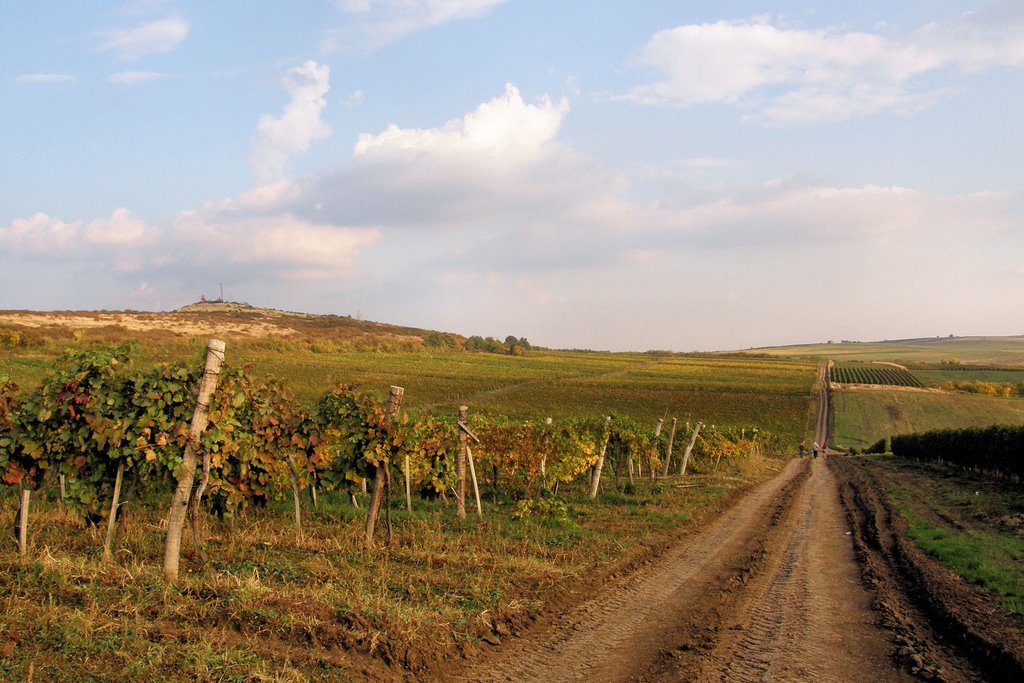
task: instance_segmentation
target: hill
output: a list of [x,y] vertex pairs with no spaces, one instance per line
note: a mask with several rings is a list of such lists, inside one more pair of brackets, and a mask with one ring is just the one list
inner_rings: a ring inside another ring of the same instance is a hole
[[940,363],[953,361],[966,364],[996,366],[1024,366],[1024,336],[976,336],[954,337],[942,337],[862,342],[848,341],[748,349],[742,353],[812,359],[876,361],[888,361],[904,364]]

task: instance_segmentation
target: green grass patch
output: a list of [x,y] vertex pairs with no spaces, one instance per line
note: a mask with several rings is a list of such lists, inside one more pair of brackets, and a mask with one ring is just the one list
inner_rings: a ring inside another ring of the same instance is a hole
[[962,531],[946,526],[938,526],[926,523],[908,505],[899,505],[900,512],[910,521],[908,535],[924,552],[950,568],[968,581],[1000,596],[1003,608],[1024,615],[1024,540],[981,531]]

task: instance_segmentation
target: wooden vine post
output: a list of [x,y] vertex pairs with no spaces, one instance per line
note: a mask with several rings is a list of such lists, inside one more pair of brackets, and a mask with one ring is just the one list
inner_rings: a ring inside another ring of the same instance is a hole
[[209,340],[204,372],[200,384],[196,407],[192,419],[177,484],[168,515],[168,527],[164,554],[163,573],[165,580],[172,581],[178,578],[182,534],[193,486],[198,460],[197,448],[199,440],[209,421],[209,404],[215,391],[225,354],[225,345],[222,340]]
[[456,498],[457,516],[460,520],[466,518],[465,502],[466,492],[466,474],[468,454],[468,432],[465,426],[468,420],[468,406],[460,406],[458,410],[459,438],[459,451],[456,466],[457,481]]
[[604,438],[602,447],[593,474],[591,485],[590,498],[595,500],[599,489],[601,473],[604,465],[605,457],[610,436],[610,430],[611,416],[607,416],[604,425]]
[[545,424],[547,428],[543,437],[542,444],[542,454],[540,464],[540,471],[542,486],[545,490],[547,488],[546,471],[546,463],[548,451],[550,447],[550,430],[553,420],[551,417],[545,417]]
[[674,438],[677,426],[677,418],[673,418],[668,442],[667,446],[666,457],[662,474],[662,477],[668,477],[673,449]]
[[467,444],[467,459],[471,476],[477,512],[479,517],[482,517],[482,507],[477,477],[471,448]]
[[[657,475],[654,463],[654,454],[652,453],[649,458],[649,478],[652,480],[656,479]],[[660,418],[654,431],[655,445],[660,437],[664,422],[664,418]]]
[[685,475],[688,463],[700,431],[702,427],[702,423],[698,422],[695,427],[690,440],[683,457],[680,471],[680,475]]
[[103,555],[104,559],[109,559],[112,555],[112,549],[115,535],[117,515],[120,495],[124,471],[124,460],[121,459],[118,465],[113,493],[104,546]]
[[25,556],[27,552],[28,538],[28,530],[29,512],[31,493],[30,489],[22,489],[20,497],[20,504],[18,522],[18,535],[19,555]]
[[[383,461],[376,464],[373,490],[368,507],[365,528],[365,543],[368,548],[373,546],[375,532],[385,491],[388,487],[388,461]],[[385,411],[385,424],[390,425],[401,408],[404,392],[404,388],[392,385],[389,390],[389,395]]]

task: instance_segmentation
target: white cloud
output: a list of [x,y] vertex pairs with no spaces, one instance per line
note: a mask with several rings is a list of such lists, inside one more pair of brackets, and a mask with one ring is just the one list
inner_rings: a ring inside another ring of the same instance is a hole
[[87,262],[120,272],[136,271],[147,260],[143,248],[152,242],[158,234],[157,230],[132,217],[129,210],[119,207],[107,218],[96,219],[86,224],[83,220],[65,221],[39,212],[28,218],[15,218],[8,228],[0,227],[0,244],[4,253],[18,256],[31,257],[39,261],[74,262]]
[[204,263],[257,266],[267,269],[266,274],[281,279],[323,279],[350,274],[356,266],[357,258],[363,249],[376,243],[380,234],[374,228],[349,228],[309,222],[288,214],[283,214],[265,217],[227,212],[206,213],[198,211],[186,211],[178,216],[173,227],[174,238],[178,243],[198,246]]
[[403,129],[393,125],[378,135],[364,134],[359,136],[354,152],[356,156],[366,156],[415,153],[443,154],[496,154],[504,161],[534,158],[554,138],[569,107],[566,98],[556,104],[544,96],[537,105],[525,104],[517,87],[506,83],[504,95],[483,103],[463,118],[452,120],[439,128],[427,129]]
[[110,52],[120,59],[127,60],[136,60],[152,54],[169,53],[176,49],[188,35],[189,25],[187,21],[178,17],[173,17],[149,22],[132,28],[106,31],[103,35],[106,40],[97,49],[101,52]]
[[19,83],[56,83],[71,82],[76,80],[75,76],[70,74],[54,73],[32,73],[20,75],[15,79]]
[[29,218],[15,218],[8,228],[0,227],[0,242],[6,252],[43,255],[69,251],[76,245],[82,222],[76,221],[69,223],[40,212],[34,214]]
[[149,243],[157,237],[157,231],[149,226],[144,221],[131,217],[130,211],[125,208],[119,208],[112,212],[109,218],[92,220],[83,230],[82,237],[86,242],[100,245],[115,246],[137,246]]
[[977,71],[1001,66],[1024,67],[1024,17],[1017,7],[1007,3],[1003,12],[970,13],[950,21],[931,24],[898,39],[872,33],[826,29],[807,30],[777,27],[763,19],[681,26],[657,32],[641,50],[637,62],[661,74],[659,80],[634,88],[625,98],[641,104],[683,107],[707,104],[736,105],[752,113],[744,118],[779,125],[832,121],[887,112],[910,116],[951,91],[951,87],[921,89],[916,81],[925,75]]
[[259,120],[257,134],[253,139],[250,162],[263,180],[274,180],[282,178],[286,174],[289,157],[294,153],[308,150],[313,140],[328,138],[331,129],[321,118],[322,111],[326,104],[324,97],[329,90],[329,67],[310,60],[300,66],[290,69],[282,80],[282,85],[291,97],[281,116],[263,115]]
[[320,47],[327,53],[335,52],[342,46],[357,50],[371,50],[397,41],[411,34],[438,26],[452,21],[482,16],[494,7],[502,4],[507,0],[339,0],[336,5],[352,22],[344,28],[329,31]]
[[113,84],[122,85],[135,85],[144,83],[166,77],[166,74],[148,71],[129,71],[110,74],[107,80]]

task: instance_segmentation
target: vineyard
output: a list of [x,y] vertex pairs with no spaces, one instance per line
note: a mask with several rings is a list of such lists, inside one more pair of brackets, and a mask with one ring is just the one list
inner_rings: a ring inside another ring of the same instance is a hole
[[1024,482],[1024,431],[1024,427],[993,426],[984,428],[951,429],[892,436],[892,453],[900,457],[928,462],[940,463],[966,471],[993,474],[1018,483]]
[[[286,383],[228,363],[203,370],[200,364],[139,364],[132,344],[70,351],[52,362],[38,384],[26,390],[7,380],[0,387],[0,471],[5,485],[0,510],[15,517],[16,554],[3,551],[4,594],[12,595],[5,608],[13,639],[0,643],[0,674],[24,680],[30,664],[51,652],[102,661],[101,643],[140,656],[166,633],[212,618],[250,639],[287,643],[294,637],[326,642],[367,655],[369,661],[415,669],[430,652],[468,646],[482,638],[495,638],[537,606],[554,578],[578,581],[611,561],[638,556],[672,529],[713,509],[716,500],[767,472],[763,454],[784,449],[768,429],[729,428],[669,417],[645,425],[618,412],[604,417],[513,418],[448,410],[404,411],[405,392],[394,386],[387,397],[349,385],[335,385],[310,401],[296,401]],[[225,672],[267,646],[216,646],[214,654],[163,644],[164,656],[194,663],[182,678],[230,678]],[[263,654],[270,672],[302,680],[323,664],[287,665],[290,655]],[[82,601],[106,605],[89,618],[119,634],[103,641],[81,610]],[[134,615],[126,625],[118,592],[132,596]],[[655,372],[647,380],[653,392],[667,390],[666,377]],[[192,594],[215,597],[217,607],[194,604]],[[38,607],[38,590],[51,595],[49,611]],[[158,588],[167,581],[178,582],[183,593]],[[336,660],[327,671],[351,671]],[[205,411],[205,425],[197,430],[195,418]],[[440,621],[453,625],[440,631],[429,626]],[[182,615],[216,610],[206,617]]]
[[854,384],[911,387],[919,388],[924,386],[921,381],[906,369],[892,365],[855,363],[836,364],[831,370],[831,381],[840,384]]

